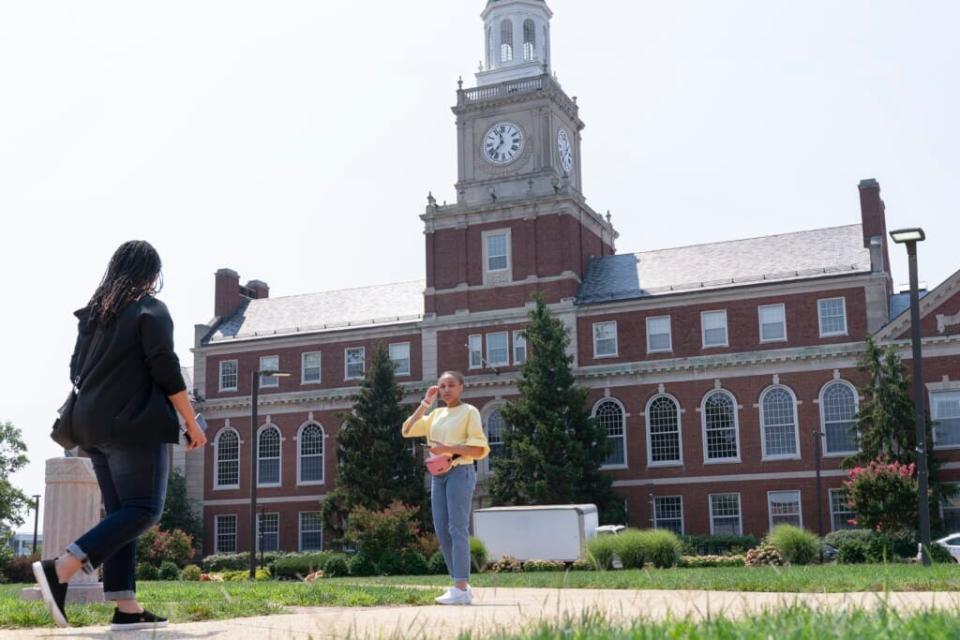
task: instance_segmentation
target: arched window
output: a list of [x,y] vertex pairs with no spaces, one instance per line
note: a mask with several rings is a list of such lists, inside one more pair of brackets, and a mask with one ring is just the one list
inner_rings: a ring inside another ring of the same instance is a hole
[[500,58],[501,62],[509,62],[513,60],[513,47],[514,43],[513,34],[513,25],[511,20],[502,20],[500,27],[501,32],[500,37]]
[[523,24],[523,52],[525,61],[533,61],[536,57],[536,28],[533,19],[526,19]]
[[281,439],[279,429],[272,425],[268,425],[260,430],[258,437],[258,448],[257,452],[258,464],[258,471],[257,482],[258,486],[280,485],[280,447]]
[[825,454],[843,454],[856,452],[858,448],[857,419],[858,401],[856,392],[851,384],[841,381],[834,381],[825,386],[821,391],[820,402],[824,449]]
[[298,484],[320,484],[324,482],[324,434],[323,429],[318,423],[308,423],[302,427],[298,436]]
[[625,417],[623,407],[617,400],[607,399],[598,403],[594,409],[594,417],[605,430],[610,444],[610,451],[604,461],[604,466],[622,466],[626,464],[626,449],[624,421]]
[[650,400],[646,408],[648,464],[654,466],[664,464],[678,463],[682,461],[682,454],[680,425],[678,405],[674,399],[665,395],[659,395]]
[[237,432],[231,428],[224,428],[217,434],[215,451],[216,457],[215,470],[215,488],[239,487],[239,437]]
[[797,457],[799,453],[796,404],[793,394],[784,387],[771,387],[762,394],[760,404],[763,456],[765,458]]
[[725,391],[718,390],[710,393],[704,400],[702,409],[704,433],[705,461],[712,461],[739,460],[739,443],[736,402],[732,395]]
[[490,457],[496,457],[503,454],[504,446],[502,434],[506,424],[502,417],[499,409],[494,409],[488,416],[486,422],[487,440],[490,447]]

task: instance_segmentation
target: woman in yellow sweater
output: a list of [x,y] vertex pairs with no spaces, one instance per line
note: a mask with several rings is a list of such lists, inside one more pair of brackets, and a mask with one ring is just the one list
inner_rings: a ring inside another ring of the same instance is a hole
[[[445,474],[432,477],[431,500],[434,525],[449,573],[455,584],[443,595],[435,599],[439,605],[471,605],[473,593],[469,586],[471,559],[469,543],[469,524],[476,479],[475,461],[485,458],[490,450],[483,429],[479,412],[474,406],[461,402],[465,379],[459,372],[448,371],[441,375],[436,386],[430,386],[416,412],[403,423],[403,437],[426,437],[431,444],[430,453],[451,458],[451,467]],[[445,405],[427,413],[439,395]]]

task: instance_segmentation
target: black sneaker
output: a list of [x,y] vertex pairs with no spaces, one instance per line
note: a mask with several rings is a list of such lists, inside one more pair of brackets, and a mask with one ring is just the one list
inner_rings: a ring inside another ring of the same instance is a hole
[[123,613],[118,609],[116,609],[111,624],[111,631],[117,631],[159,628],[168,626],[168,620],[153,614],[146,610],[138,614]]
[[68,584],[61,584],[56,573],[54,560],[44,560],[32,563],[33,574],[40,588],[43,599],[56,624],[61,627],[69,627],[65,611],[65,600]]

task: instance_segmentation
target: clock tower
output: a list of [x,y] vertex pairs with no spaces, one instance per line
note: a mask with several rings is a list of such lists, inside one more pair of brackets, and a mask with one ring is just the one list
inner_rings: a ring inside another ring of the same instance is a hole
[[544,0],[489,0],[482,14],[486,63],[476,75],[477,87],[466,88],[460,83],[455,107],[458,157],[457,204],[440,206],[430,195],[424,219],[427,236],[427,274],[426,313],[440,315],[522,306],[536,290],[552,302],[575,297],[588,258],[613,254],[616,234],[610,223],[587,206],[582,189],[580,144],[583,127],[576,100],[569,97],[552,74],[550,40],[552,12]]

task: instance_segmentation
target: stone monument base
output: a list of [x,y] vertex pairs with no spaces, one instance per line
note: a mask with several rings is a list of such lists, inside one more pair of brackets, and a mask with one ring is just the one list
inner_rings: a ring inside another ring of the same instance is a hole
[[[78,604],[101,603],[105,601],[102,583],[77,584],[70,584],[67,591],[66,604]],[[39,601],[42,600],[42,593],[38,586],[23,588],[21,591],[21,599],[25,601],[35,600]]]

